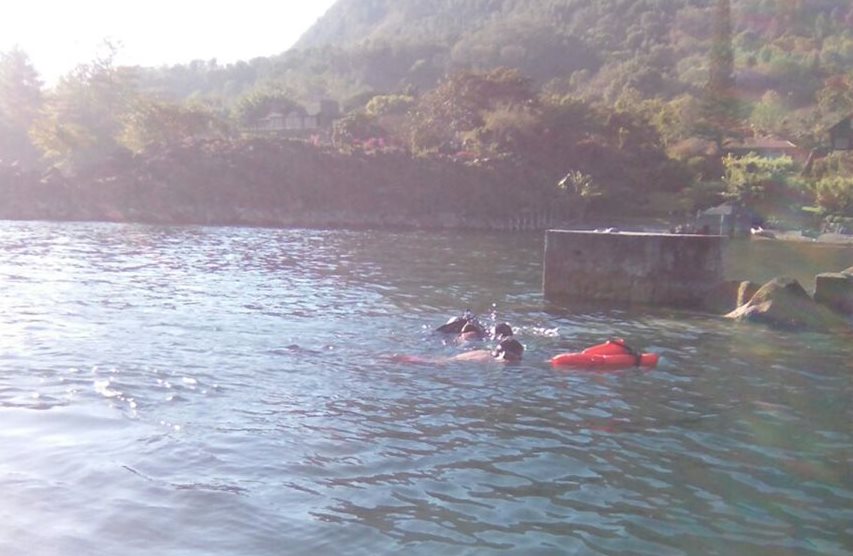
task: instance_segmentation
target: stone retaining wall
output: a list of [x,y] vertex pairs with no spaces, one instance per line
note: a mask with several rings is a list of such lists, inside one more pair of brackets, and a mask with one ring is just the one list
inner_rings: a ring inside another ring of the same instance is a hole
[[550,230],[546,233],[543,287],[546,299],[559,300],[605,301],[701,308],[708,292],[723,281],[722,249],[725,239],[721,236],[620,232],[611,233],[605,232]]

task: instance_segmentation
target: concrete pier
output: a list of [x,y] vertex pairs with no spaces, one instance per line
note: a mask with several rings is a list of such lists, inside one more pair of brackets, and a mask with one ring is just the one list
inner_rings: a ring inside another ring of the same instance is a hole
[[852,268],[840,273],[826,273],[818,274],[815,279],[815,285],[814,300],[827,306],[840,313],[848,315],[853,315],[853,275]]
[[625,232],[601,232],[550,230],[546,232],[543,285],[545,299],[556,300],[603,301],[683,307],[700,307],[709,291],[723,281],[722,249],[726,238],[720,236]]

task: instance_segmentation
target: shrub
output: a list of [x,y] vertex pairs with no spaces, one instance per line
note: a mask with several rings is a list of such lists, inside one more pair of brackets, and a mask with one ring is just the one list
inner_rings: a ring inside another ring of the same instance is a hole
[[837,176],[828,176],[815,181],[812,187],[814,192],[817,205],[824,211],[829,214],[844,216],[853,216],[853,177],[835,175]]
[[763,198],[771,188],[785,185],[793,170],[794,165],[791,157],[768,158],[760,156],[754,152],[742,157],[735,157],[729,154],[723,161],[725,171],[723,179],[726,186],[726,196],[731,199],[747,203]]

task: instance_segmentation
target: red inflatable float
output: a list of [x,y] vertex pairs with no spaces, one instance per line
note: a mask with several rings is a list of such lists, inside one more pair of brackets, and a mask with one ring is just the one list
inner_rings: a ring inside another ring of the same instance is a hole
[[614,339],[586,349],[581,352],[559,354],[551,359],[552,366],[595,370],[617,370],[635,367],[652,368],[656,367],[660,356],[654,353],[638,353],[628,347],[622,339]]

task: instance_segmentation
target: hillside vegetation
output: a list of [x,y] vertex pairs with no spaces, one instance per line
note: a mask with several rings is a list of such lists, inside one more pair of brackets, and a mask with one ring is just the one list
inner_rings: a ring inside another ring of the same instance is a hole
[[[202,63],[172,68],[185,79],[184,87],[176,87],[179,75],[162,75],[170,90],[191,94],[231,96],[246,88],[269,81],[309,98],[321,92],[342,100],[367,92],[384,92],[412,87],[424,90],[434,87],[441,78],[458,70],[487,71],[501,66],[515,68],[550,92],[598,95],[614,102],[627,86],[644,96],[670,98],[699,89],[706,83],[715,5],[714,0],[434,0],[339,0],[291,50],[277,57],[257,59],[225,67]],[[772,91],[789,110],[823,102],[825,109],[841,109],[839,95],[853,65],[853,6],[846,0],[732,0],[731,5],[736,77],[742,94],[753,102]]]
[[[114,63],[116,51],[107,44],[102,56],[64,76],[54,88],[43,87],[25,52],[15,50],[0,56],[0,160],[37,172],[53,166],[68,177],[112,173],[137,176],[147,157],[172,145],[201,140],[231,153],[265,114],[289,111],[326,98],[338,101],[344,111],[332,134],[334,151],[343,156],[394,158],[397,170],[407,158],[416,169],[420,158],[466,169],[459,176],[483,171],[499,194],[529,207],[558,206],[577,219],[591,213],[667,215],[687,214],[725,199],[736,199],[776,215],[799,215],[803,206],[820,215],[853,216],[853,176],[850,157],[840,152],[825,157],[828,127],[853,111],[853,4],[844,0],[339,0],[291,51],[223,66],[212,60],[164,68],[117,67]],[[721,157],[726,142],[771,135],[796,142],[804,156],[798,160],[734,159]],[[317,162],[318,182],[324,183],[324,163]],[[420,180],[412,180],[412,187],[429,188]],[[384,177],[389,183],[411,174]],[[254,187],[251,177],[240,187]]]

